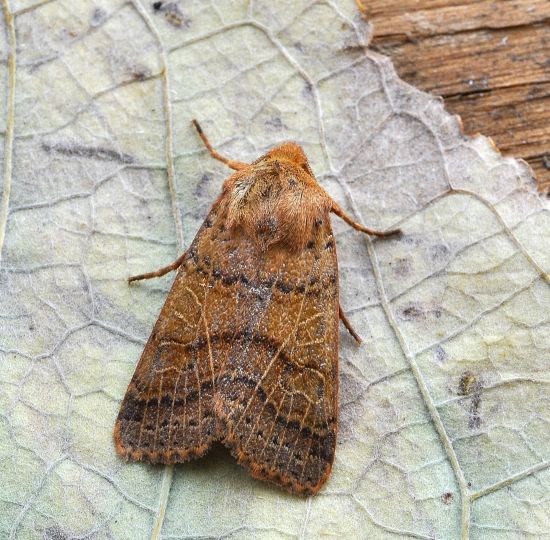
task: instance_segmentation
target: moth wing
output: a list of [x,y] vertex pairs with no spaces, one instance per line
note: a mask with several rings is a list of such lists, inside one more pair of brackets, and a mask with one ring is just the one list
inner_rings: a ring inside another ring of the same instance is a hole
[[126,458],[164,463],[181,462],[204,454],[217,437],[217,427],[213,406],[216,379],[220,368],[218,358],[213,356],[209,346],[206,313],[213,300],[210,296],[209,272],[197,264],[197,260],[206,258],[208,250],[212,248],[212,225],[218,218],[214,207],[199,231],[179,269],[169,294],[142,354],[123,400],[116,423],[114,436],[117,452]]
[[[312,494],[317,492],[330,474],[334,457],[337,431],[338,357],[338,281],[336,252],[328,214],[314,230],[314,237],[303,251],[296,253],[273,249],[253,262],[256,268],[238,279],[246,281],[248,298],[237,318],[241,330],[227,347],[227,351],[218,380],[215,407],[224,434],[223,441],[240,463],[250,470],[254,477],[276,483],[295,493]],[[246,253],[239,254],[233,256],[246,258]]]

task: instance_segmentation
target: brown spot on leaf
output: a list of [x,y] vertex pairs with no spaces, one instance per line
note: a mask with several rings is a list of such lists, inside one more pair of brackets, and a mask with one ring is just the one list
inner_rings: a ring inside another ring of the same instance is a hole
[[477,382],[477,379],[473,373],[469,371],[465,371],[461,376],[459,381],[458,390],[458,394],[464,396],[471,394]]
[[478,429],[482,423],[480,412],[482,391],[483,387],[482,381],[471,372],[466,370],[461,376],[458,387],[458,394],[464,396],[471,396],[471,400],[468,418],[468,427],[473,430]]
[[446,245],[442,244],[434,244],[430,249],[430,255],[433,262],[438,263],[444,262],[448,257],[450,250]]
[[94,28],[99,26],[103,24],[105,21],[107,17],[107,12],[103,9],[98,7],[94,11],[92,17],[90,21],[90,26]]
[[438,362],[442,362],[446,360],[448,357],[447,353],[441,345],[437,345],[434,351],[436,359]]
[[157,1],[152,4],[153,11],[156,13],[163,13],[165,18],[168,23],[177,28],[185,27],[189,27],[190,20],[185,18],[179,6],[179,2],[175,1],[169,1],[165,2],[161,1]]
[[411,268],[411,264],[410,259],[406,258],[398,258],[392,265],[393,272],[397,275],[401,277],[407,276],[410,272]]
[[53,526],[43,529],[43,540],[67,540],[68,536],[62,529],[57,526]]
[[50,143],[44,142],[41,146],[44,151],[50,154],[55,153],[70,157],[79,157],[104,161],[117,161],[126,164],[130,164],[134,162],[134,158],[127,154],[108,148],[102,147],[86,146],[71,142]]
[[412,304],[402,309],[401,314],[401,319],[409,321],[425,317],[425,313],[420,306]]

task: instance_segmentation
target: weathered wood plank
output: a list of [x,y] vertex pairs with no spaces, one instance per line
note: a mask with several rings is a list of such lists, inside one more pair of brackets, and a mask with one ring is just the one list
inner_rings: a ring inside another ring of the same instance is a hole
[[443,96],[450,111],[461,116],[466,133],[482,133],[491,137],[503,153],[523,158],[531,164],[542,188],[550,188],[550,0],[358,0],[366,17],[375,26],[371,46],[392,58],[398,72],[403,79],[424,90]]
[[529,25],[545,21],[550,14],[549,0],[469,0],[406,0],[402,1],[388,0],[364,0],[361,5],[362,10],[370,22],[374,24],[377,37],[401,35],[410,36],[433,36],[439,34],[453,34],[470,30],[506,28]]

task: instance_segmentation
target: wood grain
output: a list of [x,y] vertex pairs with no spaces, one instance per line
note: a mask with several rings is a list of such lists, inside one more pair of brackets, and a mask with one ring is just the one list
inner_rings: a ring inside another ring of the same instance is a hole
[[542,191],[550,190],[550,1],[546,0],[359,0],[359,5],[368,21],[375,25],[371,47],[391,57],[398,73],[403,79],[417,87],[443,97],[449,111],[461,116],[467,134],[481,133],[490,136],[503,154],[523,158],[532,166]]

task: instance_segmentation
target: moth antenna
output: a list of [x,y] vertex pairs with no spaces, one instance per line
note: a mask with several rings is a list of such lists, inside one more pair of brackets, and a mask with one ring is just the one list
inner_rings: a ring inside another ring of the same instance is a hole
[[356,222],[341,209],[337,203],[333,201],[331,211],[343,220],[352,227],[357,230],[373,236],[382,237],[386,237],[400,235],[403,233],[400,229],[395,229],[387,231],[380,231],[366,227],[361,224]]
[[174,262],[167,266],[151,272],[137,275],[129,277],[128,280],[129,283],[134,281],[141,280],[149,279],[162,276],[169,272],[174,270],[178,268],[183,262],[186,255],[186,251],[177,259]]
[[241,170],[249,166],[247,163],[237,161],[229,159],[223,156],[216,151],[212,146],[197,120],[192,118],[192,123],[197,131],[199,136],[208,150],[212,157],[222,162],[231,168],[235,170]]
[[349,320],[345,314],[340,304],[339,306],[339,317],[348,331],[351,335],[357,342],[359,344],[361,344],[363,340],[362,339],[356,332],[353,328],[350,321]]

